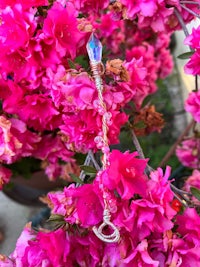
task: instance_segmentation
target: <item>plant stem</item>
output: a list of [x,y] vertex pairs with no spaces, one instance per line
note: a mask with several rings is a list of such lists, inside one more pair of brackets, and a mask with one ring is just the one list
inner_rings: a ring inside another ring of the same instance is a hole
[[197,92],[199,90],[198,85],[198,75],[196,75],[195,78],[195,91]]
[[160,163],[159,166],[162,167],[165,165],[166,165],[166,164],[169,159],[174,153],[176,149],[176,148],[178,145],[182,140],[188,133],[192,127],[193,127],[195,123],[193,119],[190,123],[185,129],[176,141],[171,147]]
[[88,153],[89,156],[91,160],[94,165],[94,166],[98,172],[100,169],[101,169],[94,156],[93,152],[90,150]]
[[180,201],[183,206],[188,207],[187,202],[186,204],[185,200],[183,200],[174,192],[173,191],[175,198],[176,198]]
[[196,5],[200,5],[198,2],[192,1],[182,0],[184,1],[180,1],[180,4],[189,4]]
[[177,8],[174,8],[174,12],[183,30],[185,34],[186,37],[187,35],[188,37],[189,33],[185,24],[182,17],[179,12]]
[[192,194],[183,190],[180,189],[175,186],[176,185],[170,184],[171,189],[182,196],[186,201],[188,201],[190,200],[183,195],[193,196],[192,195]]
[[[142,149],[137,137],[136,137],[135,133],[133,129],[131,129],[132,136],[132,140],[139,155],[139,158],[144,159],[145,159],[145,157]],[[147,164],[146,171],[147,176],[149,174],[153,171],[153,168]]]
[[187,11],[189,11],[187,12],[198,18],[200,18],[200,16],[198,14],[187,7],[181,4],[180,5],[181,7]]
[[145,158],[143,151],[137,138],[133,129],[131,129],[132,136],[132,140],[138,153],[140,158],[142,159],[146,159]]

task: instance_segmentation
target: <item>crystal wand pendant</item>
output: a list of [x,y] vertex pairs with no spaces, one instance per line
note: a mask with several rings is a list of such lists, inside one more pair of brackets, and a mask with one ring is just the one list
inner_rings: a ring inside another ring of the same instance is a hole
[[[108,160],[110,149],[109,151],[108,136],[107,137],[108,129],[108,113],[104,102],[103,95],[103,85],[101,76],[103,67],[102,60],[102,45],[100,41],[96,37],[93,33],[92,33],[86,47],[90,61],[91,71],[92,69],[93,76],[98,93],[99,104],[100,106],[102,118],[102,129],[103,135],[102,139],[103,143],[102,149],[103,155],[102,164],[102,168],[105,169],[109,164]],[[102,191],[104,203],[103,221],[101,225],[97,228],[96,226],[93,227],[93,231],[99,239],[105,242],[109,243],[118,242],[120,238],[120,234],[118,228],[110,221],[111,217],[108,202],[106,195],[106,187],[105,189],[102,182],[100,179],[99,186]],[[108,227],[111,231],[111,234],[107,234],[103,233],[103,230]]]

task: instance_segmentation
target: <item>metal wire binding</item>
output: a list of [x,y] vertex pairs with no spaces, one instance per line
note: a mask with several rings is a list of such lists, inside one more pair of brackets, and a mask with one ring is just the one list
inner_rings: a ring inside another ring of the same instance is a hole
[[[103,99],[103,84],[101,76],[103,72],[104,68],[102,62],[98,62],[92,61],[94,62],[90,62],[91,68],[98,93],[99,104],[103,111],[102,122],[102,128],[103,136],[102,138],[104,151],[102,148],[103,155],[102,164],[102,168],[105,169],[109,164],[108,159],[108,155],[110,151],[108,141],[108,119],[106,115],[107,113],[106,105]],[[103,186],[103,184],[101,184],[101,188],[103,192],[104,205],[103,220],[102,224],[97,228],[96,226],[93,227],[93,231],[97,237],[101,240],[105,242],[110,243],[118,242],[120,238],[120,234],[118,228],[110,221],[111,217],[108,202],[106,196],[106,190]],[[104,235],[103,230],[108,227],[112,230],[112,234],[105,234]]]

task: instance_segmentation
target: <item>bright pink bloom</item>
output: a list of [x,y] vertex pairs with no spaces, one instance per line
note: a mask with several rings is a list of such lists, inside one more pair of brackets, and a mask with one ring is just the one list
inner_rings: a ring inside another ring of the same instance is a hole
[[35,12],[31,11],[30,12],[22,10],[22,6],[20,4],[16,5],[12,8],[11,7],[7,7],[3,10],[1,14],[0,35],[0,48],[4,50],[8,53],[9,52],[15,51],[17,49],[26,47],[29,41],[29,40],[33,35],[36,28],[36,23],[34,17],[34,13]]
[[[143,56],[137,55],[137,51],[133,49],[133,57],[135,52],[136,54],[136,59],[134,56],[130,62],[126,62],[124,63],[124,67],[128,70],[130,78],[131,79],[127,82],[122,82],[118,84],[123,87],[128,87],[132,90],[133,94],[133,101],[138,109],[141,105],[145,97],[150,94],[154,92],[155,92],[156,88],[155,83],[155,77],[150,75],[146,66],[145,61],[148,61],[147,57],[146,56],[143,60]],[[146,51],[145,50],[141,52],[143,53],[142,54]],[[132,57],[131,54],[130,57]]]
[[160,67],[158,73],[159,78],[162,79],[166,78],[172,71],[174,66],[173,61],[173,59],[170,50],[165,48],[163,48],[157,51],[157,56],[156,61],[157,59],[160,63]]
[[130,207],[123,205],[124,207],[117,213],[119,214],[115,220],[116,224],[121,228],[125,228],[130,234],[134,240],[140,241],[149,236],[153,232],[162,233],[168,230],[172,229],[173,225],[171,218],[168,218],[162,205],[154,203],[148,200],[144,199],[137,199],[131,201]]
[[46,0],[1,0],[0,4],[0,8],[4,9],[5,8],[8,6],[14,7],[13,6],[16,4],[21,4],[23,8],[24,9],[28,9],[32,7],[44,6],[48,5],[48,1]]
[[[146,68],[147,73],[146,74],[145,79],[146,83],[148,83],[150,88],[146,93],[146,94],[155,92],[157,88],[156,83],[155,83],[158,78],[158,73],[159,63],[155,58],[155,48],[152,46],[147,44],[143,44],[143,45],[135,47],[134,46],[131,50],[127,50],[126,53],[126,57],[129,62],[134,58],[139,61],[141,58],[143,62],[143,67]],[[140,93],[136,91],[136,95],[140,95]]]
[[16,137],[11,134],[11,122],[4,117],[2,115],[0,118],[0,136],[1,142],[0,157],[2,162],[7,163],[11,163],[16,159],[16,155],[18,150],[21,149],[22,145]]
[[198,40],[199,40],[200,32],[200,27],[199,27],[196,29],[193,28],[192,32],[185,40],[185,44],[190,46],[194,49],[194,53],[190,58],[188,62],[185,66],[184,69],[187,74],[198,75],[200,74],[200,46]]
[[152,259],[148,251],[148,244],[147,240],[144,239],[141,243],[139,243],[137,247],[132,251],[130,252],[132,253],[123,260],[122,261],[125,265],[123,266],[139,267],[137,266],[154,267],[159,267],[159,262]]
[[186,38],[184,42],[184,44],[185,44],[192,47],[194,49],[200,49],[200,44],[198,40],[200,39],[200,25],[197,29],[193,28],[192,31],[192,33],[188,36]]
[[53,213],[63,215],[66,221],[72,224],[74,223],[79,224],[85,228],[98,224],[102,219],[103,210],[102,203],[102,195],[96,184],[86,184],[80,187],[76,187],[72,184],[67,188],[64,189],[64,192],[49,193],[48,196],[51,201],[53,205]]
[[174,193],[172,191],[170,187],[170,182],[168,181],[171,171],[170,167],[168,165],[164,174],[163,171],[160,167],[156,171],[152,171],[150,174],[150,178],[151,178],[147,183],[147,187],[148,195],[147,199],[155,204],[155,203],[159,205],[162,210],[163,208],[166,217],[171,220],[175,215],[176,213],[172,207],[171,209],[171,203],[174,197]]
[[55,163],[60,159],[66,162],[73,160],[70,158],[73,156],[73,152],[69,151],[66,147],[64,142],[62,141],[60,136],[58,135],[54,137],[55,136],[49,135],[44,135],[41,139],[40,143],[38,145],[37,149],[35,149],[34,154],[35,157],[40,159],[43,160],[47,160],[52,163]]
[[155,0],[143,1],[133,1],[135,2],[128,0],[120,0],[121,3],[124,4],[127,9],[127,14],[129,18],[134,19],[138,18],[138,24],[140,28],[146,28],[150,26],[155,32],[161,32],[169,28],[168,21],[170,16],[173,12],[173,8],[166,8],[166,4],[163,0],[159,1]]
[[195,75],[199,75],[200,73],[200,49],[198,49],[191,57],[188,62],[184,67],[184,69],[185,73]]
[[44,21],[43,31],[46,36],[53,39],[56,43],[56,49],[62,57],[66,54],[72,58],[76,56],[76,50],[84,44],[80,41],[83,37],[83,33],[81,33],[78,29],[77,13],[72,3],[67,2],[65,7],[58,3],[54,3],[54,4],[48,12],[47,18]]
[[67,239],[67,234],[65,230],[63,229],[58,229],[58,230],[50,232],[44,233],[46,232],[39,232],[37,236],[38,242],[37,246],[39,245],[40,248],[44,251],[52,265],[53,266],[64,266],[65,263],[67,263],[67,257],[69,253],[70,249],[70,244]]
[[186,181],[185,180],[184,189],[188,192],[190,192],[190,187],[195,187],[199,189],[200,189],[200,171],[198,170],[194,170],[191,175],[191,177],[190,175]]
[[127,152],[123,153],[117,150],[113,150],[111,153],[109,158],[110,164],[106,170],[102,174],[103,182],[108,189],[113,190],[117,190],[117,191],[122,199],[129,199],[135,195],[133,194],[139,194],[142,196],[146,196],[146,185],[147,179],[144,173],[145,168],[147,163],[147,160],[140,159],[136,158],[138,152],[132,153]]
[[51,69],[47,69],[47,76],[49,77],[43,79],[43,83],[45,87],[50,89],[50,94],[57,108],[63,108],[63,112],[74,112],[79,110],[92,109],[94,100],[97,99],[97,90],[93,82],[87,73],[82,72],[82,73],[76,75],[72,73],[66,73],[66,70],[61,64],[58,68],[56,73],[54,74]]
[[0,190],[2,190],[3,186],[8,183],[12,174],[11,170],[8,169],[1,165],[0,166]]
[[190,138],[185,140],[178,146],[176,150],[176,154],[180,162],[185,166],[192,168],[199,168],[200,164],[199,157],[198,157],[200,149],[200,140],[197,138],[192,138],[192,137]]
[[109,0],[70,0],[80,12],[84,12],[88,13],[93,12],[98,12],[103,9],[107,7],[109,4]]
[[[66,138],[67,141],[66,144],[68,148],[76,149],[76,151],[81,151],[85,153],[90,149],[96,150],[96,143],[95,137],[102,135],[102,116],[98,114],[95,110],[90,109],[86,110],[83,110],[79,112],[75,113],[67,113],[67,115],[63,115],[64,124],[59,127],[62,133]],[[110,110],[112,117],[112,123],[109,127],[108,133],[108,137],[110,144],[114,144],[118,143],[118,139],[120,128],[127,120],[127,115],[118,111],[114,111]]]
[[[200,171],[198,170],[194,170],[192,173],[185,182],[184,185],[183,189],[188,192],[191,193],[190,190],[191,187],[196,187],[194,188],[200,189]],[[196,197],[192,196],[192,202],[198,205],[200,204],[200,202]]]
[[200,91],[196,91],[198,92],[191,92],[188,97],[185,103],[185,109],[186,111],[191,113],[195,121],[200,122]]
[[[51,98],[44,94],[37,94],[25,95],[25,90],[13,83],[9,83],[9,87],[11,91],[10,95],[6,99],[3,104],[4,110],[9,113],[18,115],[22,121],[26,122],[28,126],[40,131],[43,130],[51,130],[57,128],[61,122],[61,118],[58,110],[55,108]],[[18,93],[16,96],[16,89]]]
[[[178,215],[177,217],[177,221],[176,222],[178,226],[178,231],[182,236],[187,243],[190,244],[190,243],[194,245],[197,248],[199,248],[200,244],[200,230],[199,232],[200,226],[200,219],[199,215],[195,209],[193,208],[187,208],[182,215]],[[200,259],[200,255],[198,253],[198,255]]]
[[45,172],[50,180],[54,180],[60,176],[61,172],[61,165],[59,164],[60,160],[64,161],[65,162],[73,161],[72,157],[73,157],[74,153],[68,150],[64,142],[62,141],[60,136],[58,135],[54,137],[51,135],[44,135],[41,139],[41,141],[40,141],[35,149],[32,154],[34,157],[42,160],[46,162],[44,166]]
[[25,124],[21,121],[17,119],[13,119],[7,120],[4,116],[0,116],[0,138],[1,142],[0,151],[0,155],[1,161],[8,164],[12,163],[17,159],[18,159],[23,156],[30,156],[35,148],[35,145],[40,141],[40,137],[39,137],[34,133],[33,133],[28,130],[27,129]]

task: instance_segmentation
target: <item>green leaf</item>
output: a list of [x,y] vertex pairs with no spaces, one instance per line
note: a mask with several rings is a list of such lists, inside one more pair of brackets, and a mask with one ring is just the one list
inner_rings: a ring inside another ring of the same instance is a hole
[[76,66],[74,62],[69,59],[68,58],[68,63],[70,68],[72,69],[76,69]]
[[83,170],[85,173],[86,174],[90,175],[91,174],[96,174],[97,172],[97,171],[94,167],[85,165],[81,165],[80,167],[82,171]]
[[85,184],[84,183],[79,177],[72,173],[69,173],[70,177],[72,178],[74,182],[81,184]]
[[144,122],[145,121],[140,121],[138,122],[133,125],[135,128],[142,129],[146,128],[146,126]]
[[200,201],[200,190],[198,188],[194,187],[190,187],[190,192],[191,190],[192,195]]
[[51,214],[51,215],[47,221],[59,221],[60,222],[64,221],[64,217],[62,215],[56,214]]
[[178,56],[177,57],[177,58],[182,59],[189,59],[194,53],[194,51],[189,51],[191,52],[188,52],[181,54]]

